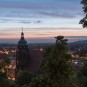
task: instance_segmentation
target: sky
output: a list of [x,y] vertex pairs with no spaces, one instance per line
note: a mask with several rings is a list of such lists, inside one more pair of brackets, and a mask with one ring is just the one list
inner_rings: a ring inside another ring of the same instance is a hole
[[40,39],[44,38],[47,39],[52,38],[59,35],[68,36],[87,36],[87,30],[82,28],[82,25],[78,22],[84,17],[84,13],[82,11],[82,5],[80,4],[81,0],[0,0],[0,39],[4,39],[9,38],[13,39],[16,38],[20,38],[21,28],[22,26],[24,29],[25,37],[29,39],[29,38],[32,39]]

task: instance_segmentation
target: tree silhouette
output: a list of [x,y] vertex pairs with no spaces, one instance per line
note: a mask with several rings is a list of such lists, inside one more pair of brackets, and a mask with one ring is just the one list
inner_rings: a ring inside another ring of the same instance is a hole
[[71,79],[74,73],[73,69],[70,64],[69,61],[72,58],[70,54],[68,54],[68,48],[67,39],[64,39],[64,36],[57,36],[59,37],[55,37],[56,39],[56,41],[55,45],[48,47],[44,55],[44,59],[41,67],[42,69],[42,77],[46,79],[47,83],[51,86],[48,87],[73,87],[73,85],[71,81]]
[[27,71],[21,71],[17,77],[16,80],[16,84],[20,87],[24,85],[28,85],[31,81],[34,76],[33,74]]
[[26,85],[26,84],[22,87],[77,87],[76,83],[73,81],[71,80],[74,79],[75,75],[74,71],[69,61],[73,58],[71,56],[68,52],[68,46],[67,41],[69,40],[65,39],[64,40],[64,36],[59,36],[55,37],[56,39],[56,43],[53,45],[48,47],[45,52],[44,54],[42,63],[41,68],[41,74],[36,76],[37,77],[32,78],[31,83],[30,81],[29,85]]
[[8,77],[7,74],[7,67],[8,67],[10,63],[10,59],[7,57],[3,58],[0,62],[0,87],[13,87],[15,86],[11,86],[11,84],[7,77]]
[[6,57],[4,58],[0,61],[0,72],[8,73],[7,72],[7,68],[10,64],[11,63],[10,58]]
[[83,11],[85,15],[85,16],[80,22],[81,25],[82,23],[83,27],[83,28],[87,28],[87,0],[81,0],[81,4],[83,5]]

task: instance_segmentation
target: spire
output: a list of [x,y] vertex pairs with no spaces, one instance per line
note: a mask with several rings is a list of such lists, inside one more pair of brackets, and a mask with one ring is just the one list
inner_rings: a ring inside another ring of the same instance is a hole
[[21,38],[24,38],[23,27],[22,28]]
[[23,31],[23,26],[22,28],[22,33]]

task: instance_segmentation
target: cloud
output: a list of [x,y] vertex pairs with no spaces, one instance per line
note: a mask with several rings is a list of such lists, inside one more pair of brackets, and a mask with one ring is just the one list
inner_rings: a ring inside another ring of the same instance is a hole
[[29,21],[23,20],[25,21],[20,20],[19,23],[28,24],[32,23],[37,24],[41,23],[41,21],[39,20],[35,21],[31,20],[33,21]]
[[[77,1],[69,0],[61,0],[63,1],[59,0],[55,0],[55,1],[53,0],[49,1],[51,0],[37,1],[31,1],[31,0],[26,3],[26,0],[18,1],[17,0],[15,1],[12,2],[12,1],[5,2],[7,1],[1,2],[0,3],[0,8],[1,6],[3,10],[4,9],[3,11],[2,10],[2,14],[3,16],[16,17],[36,17],[36,14],[38,18],[39,16],[43,17],[41,15],[45,16],[56,17],[72,18],[76,16],[77,15],[81,15],[80,12],[81,8],[80,4],[78,0]],[[6,11],[4,11],[5,10],[6,10],[8,11],[4,12]],[[43,1],[43,5],[42,3]],[[74,3],[74,7],[73,5]],[[7,8],[5,9],[4,8]],[[8,9],[10,10],[8,10],[7,9]]]
[[9,22],[14,21],[14,19],[6,18],[0,18],[0,23],[5,23]]
[[21,21],[18,23],[29,24],[32,22],[28,21]]
[[[81,9],[79,1],[77,3],[77,0],[6,0],[2,1],[0,1],[0,26],[3,27],[16,27],[14,26],[18,27],[22,26],[27,27],[61,27],[61,26],[65,27],[66,26],[73,27],[80,26],[78,25],[80,18],[81,17],[82,17]],[[6,26],[3,25],[5,24]]]
[[35,20],[23,19],[10,18],[9,18],[0,18],[0,23],[12,23],[12,22],[25,24],[32,24],[30,23],[35,24],[39,24],[43,22],[40,20],[35,19],[37,20]]
[[34,21],[34,23],[42,23],[42,21],[40,20],[36,20],[38,21]]
[[[47,10],[45,9],[64,9],[68,10],[75,9],[73,10],[78,9],[79,9],[80,5],[79,7],[79,2],[76,6],[76,4],[74,4],[74,7],[71,2],[70,4],[69,1],[67,3],[66,1],[65,4],[60,4],[65,2],[63,1],[65,1],[66,0],[62,1],[56,1],[58,2],[54,1],[53,3],[49,3],[52,1],[46,2],[46,0],[43,2],[45,3],[39,3],[39,0],[38,3],[31,3],[27,2],[29,3],[25,3],[19,2],[21,3],[13,2],[0,2],[0,7],[2,7],[6,8],[4,7],[9,8],[13,8],[26,9],[33,9],[31,10],[36,9],[41,9],[39,10],[43,9]],[[75,3],[75,0],[74,2]]]
[[0,32],[0,36],[3,35],[7,35],[5,36],[12,35],[10,36],[14,35],[16,34],[11,33],[13,34],[9,33],[5,32],[7,33]]
[[66,18],[75,18],[75,15],[68,13],[60,12],[62,13],[58,12],[60,13],[55,12],[57,13],[51,12],[40,12],[40,14],[47,16],[53,17]]

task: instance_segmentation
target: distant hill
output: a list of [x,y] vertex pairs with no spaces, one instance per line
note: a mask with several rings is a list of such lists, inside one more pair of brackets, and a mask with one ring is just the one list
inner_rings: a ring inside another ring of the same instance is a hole
[[87,40],[83,40],[81,41],[77,41],[70,43],[69,44],[69,48],[72,50],[85,49],[87,49]]
[[84,40],[80,41],[76,41],[71,43],[79,43],[82,44],[80,43],[87,44],[87,40]]

